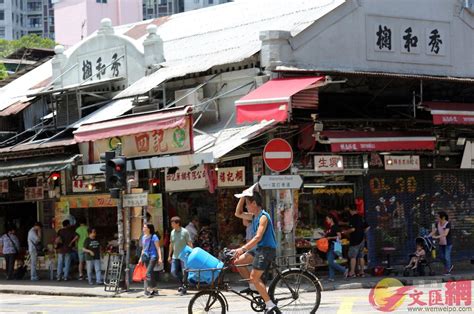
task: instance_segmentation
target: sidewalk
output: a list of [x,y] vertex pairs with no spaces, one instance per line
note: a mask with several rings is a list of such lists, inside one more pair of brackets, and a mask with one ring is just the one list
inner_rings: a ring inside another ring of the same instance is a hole
[[[89,286],[87,281],[69,280],[71,281],[55,281],[45,280],[33,282],[28,280],[8,281],[2,279],[0,282],[0,293],[24,294],[47,295],[72,296],[81,297],[111,297],[134,298],[143,297],[143,285],[139,283],[131,283],[131,291],[118,293],[104,291],[104,286]],[[323,289],[327,291],[334,290],[363,289],[369,289],[374,287],[383,277],[373,277],[369,276],[364,278],[343,279],[339,278],[334,282],[329,282],[323,279],[322,280]],[[428,283],[438,283],[450,281],[470,280],[474,280],[474,270],[468,271],[460,271],[450,276],[400,277],[402,276],[394,276],[391,278],[396,278],[406,285],[419,285]],[[160,295],[178,295],[177,285],[172,278],[169,278],[169,274],[161,275],[158,285]],[[236,284],[231,286],[237,290],[244,287],[242,283],[238,282],[239,278],[237,274],[229,274],[228,279]]]

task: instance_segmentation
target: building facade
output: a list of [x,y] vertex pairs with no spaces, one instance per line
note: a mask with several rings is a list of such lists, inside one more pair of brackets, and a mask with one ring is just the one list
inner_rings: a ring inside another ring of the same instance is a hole
[[[100,154],[120,146],[127,160],[130,187],[149,192],[148,207],[131,208],[132,240],[138,237],[142,219],[149,216],[158,229],[166,233],[168,217],[178,214],[187,222],[194,215],[209,219],[218,236],[220,247],[232,247],[241,244],[244,227],[232,214],[237,201],[232,194],[259,181],[262,174],[280,180],[264,186],[265,205],[274,220],[281,255],[309,249],[324,229],[324,216],[331,212],[344,221],[347,207],[356,207],[371,227],[368,236],[369,262],[371,266],[384,265],[388,253],[393,263],[402,264],[414,249],[416,237],[430,230],[439,210],[447,211],[453,226],[453,258],[458,263],[471,259],[474,224],[472,219],[473,179],[472,164],[474,58],[471,53],[474,43],[474,18],[464,1],[422,0],[415,6],[409,1],[380,2],[375,0],[293,1],[243,1],[113,28],[111,20],[103,20],[98,31],[72,49],[57,47],[52,61],[0,89],[0,126],[8,135],[0,144],[0,157],[7,161],[0,166],[1,207],[20,202],[37,210],[38,217],[55,225],[70,214],[100,218],[99,207],[111,208],[107,215],[110,219],[116,205],[106,194]],[[277,174],[264,164],[264,148],[271,138],[284,138],[294,150],[292,166]],[[276,175],[301,176],[302,187],[290,188],[290,181]],[[103,219],[104,226],[115,226],[114,221]],[[125,213],[117,211],[116,222]]]

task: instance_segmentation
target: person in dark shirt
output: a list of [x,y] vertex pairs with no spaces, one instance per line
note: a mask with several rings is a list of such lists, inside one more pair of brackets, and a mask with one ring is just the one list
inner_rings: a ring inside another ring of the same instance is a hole
[[57,276],[57,280],[60,281],[62,277],[64,280],[68,280],[70,267],[71,267],[71,262],[74,244],[79,238],[78,234],[75,231],[70,225],[69,220],[64,220],[62,224],[63,224],[63,228],[59,230],[55,242],[58,255]]
[[359,269],[358,276],[365,277],[364,269],[365,263],[364,257],[365,239],[365,232],[366,226],[363,219],[354,208],[350,208],[349,228],[342,233],[349,234],[349,249],[348,256],[350,260],[350,269],[348,277],[356,277],[355,269],[358,261],[359,263]]
[[100,243],[96,238],[97,234],[95,228],[88,228],[89,237],[85,240],[83,250],[85,254],[86,266],[89,285],[93,285],[92,274],[94,268],[96,277],[96,284],[102,284],[101,273],[100,248]]
[[328,228],[326,232],[326,237],[329,241],[329,249],[327,253],[327,258],[329,270],[329,276],[328,281],[334,281],[335,271],[336,270],[344,274],[346,278],[348,274],[348,269],[335,262],[336,256],[334,250],[334,242],[341,239],[341,234],[337,219],[334,215],[328,214],[325,221]]

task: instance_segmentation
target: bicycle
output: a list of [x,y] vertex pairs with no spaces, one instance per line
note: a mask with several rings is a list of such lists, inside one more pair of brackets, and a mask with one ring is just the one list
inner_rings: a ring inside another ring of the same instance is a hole
[[[283,265],[273,261],[270,267],[266,272],[273,270],[277,275],[271,281],[268,287],[268,292],[274,303],[278,305],[279,313],[315,313],[320,305],[322,286],[318,278],[308,270],[310,268],[309,261],[309,257],[310,253],[305,253],[299,257],[299,263],[290,263],[290,260],[298,258],[294,256],[279,257],[277,260],[284,261]],[[225,281],[225,275],[230,270],[233,257],[229,250],[224,249],[222,261],[225,265],[221,268],[197,269],[185,269],[187,279],[187,273],[193,272],[198,274],[197,287],[200,291],[190,300],[188,307],[188,314],[199,313],[226,313],[229,309],[229,304],[223,292],[231,292],[249,301],[252,309],[256,312],[263,312],[265,309],[265,303],[258,293],[244,294],[231,288],[230,283]],[[200,284],[200,276],[202,272],[212,272],[212,279],[209,285]],[[246,267],[250,265],[239,265],[235,267]],[[217,278],[213,275],[218,272]],[[281,271],[280,268],[286,268]]]

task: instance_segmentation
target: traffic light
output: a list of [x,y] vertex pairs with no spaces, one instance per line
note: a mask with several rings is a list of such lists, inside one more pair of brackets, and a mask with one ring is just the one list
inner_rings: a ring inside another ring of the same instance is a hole
[[104,162],[104,166],[103,164],[99,169],[105,173],[105,181],[106,189],[110,189],[114,187],[110,185],[110,179],[113,173],[112,169],[113,168],[108,166],[110,160],[114,159],[116,155],[114,151],[107,151],[109,152],[102,153],[100,156],[100,160]]
[[126,172],[127,174],[126,167],[127,159],[123,156],[119,156],[114,158],[107,161],[106,168],[111,168],[112,173],[110,177],[105,179],[108,179],[107,183],[110,188],[123,189],[127,187]]

